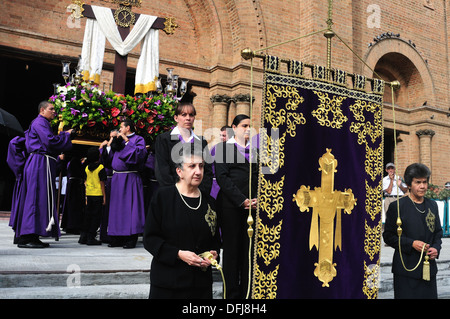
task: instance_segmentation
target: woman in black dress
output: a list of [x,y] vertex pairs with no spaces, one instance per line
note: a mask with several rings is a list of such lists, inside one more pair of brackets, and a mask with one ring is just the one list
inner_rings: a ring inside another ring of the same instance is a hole
[[196,113],[195,106],[191,103],[179,103],[175,110],[174,119],[177,124],[171,131],[164,132],[157,137],[155,143],[155,176],[158,182],[159,186],[166,186],[175,184],[178,178],[176,171],[176,165],[173,154],[177,154],[183,145],[189,143],[194,145],[199,149],[203,150],[205,162],[204,167],[203,180],[199,188],[202,192],[209,193],[211,190],[213,176],[210,155],[207,142],[205,138],[195,134],[193,129]]
[[[217,144],[214,164],[216,177],[220,190],[217,196],[217,206],[223,244],[223,269],[227,290],[227,299],[241,299],[246,297],[250,278],[249,249],[249,237],[247,233],[248,226],[247,221],[250,206],[253,219],[255,220],[254,210],[257,204],[256,197],[257,193],[258,171],[257,157],[255,149],[250,150],[249,140],[250,136],[250,120],[248,116],[242,114],[236,116],[232,124],[234,136],[227,141]],[[251,188],[250,185],[250,169],[251,173]]]
[[175,185],[159,187],[152,199],[146,221],[144,235],[144,248],[153,255],[150,274],[151,287],[149,298],[154,299],[212,299],[212,280],[211,259],[199,256],[206,251],[212,259],[217,259],[220,246],[219,231],[217,225],[217,216],[208,193],[203,193],[199,190],[199,186],[202,181],[204,170],[204,162],[201,150],[196,149],[192,144],[188,143],[181,148],[181,154],[175,169],[179,179]]
[[[437,298],[437,286],[436,281],[437,267],[436,263],[441,247],[443,233],[436,202],[424,197],[428,186],[430,171],[424,164],[415,163],[408,166],[405,171],[404,178],[409,190],[409,194],[390,204],[386,214],[385,229],[383,234],[384,242],[395,249],[392,266],[392,271],[394,275],[394,298],[399,299],[414,299]],[[397,232],[398,225],[396,224],[400,216],[402,230],[400,239]],[[430,263],[426,267],[427,272],[423,270],[426,263]]]

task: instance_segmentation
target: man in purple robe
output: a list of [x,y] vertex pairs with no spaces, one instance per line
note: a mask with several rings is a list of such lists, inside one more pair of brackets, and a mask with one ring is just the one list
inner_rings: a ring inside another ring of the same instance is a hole
[[72,129],[66,131],[62,131],[59,135],[55,135],[52,130],[50,123],[56,114],[53,104],[47,101],[43,101],[38,105],[39,115],[32,122],[29,128],[25,133],[25,143],[27,152],[29,156],[26,161],[23,173],[23,196],[19,199],[23,201],[17,212],[17,221],[16,236],[19,237],[18,243],[18,247],[23,248],[42,248],[50,246],[39,240],[39,236],[59,238],[60,234],[57,213],[56,187],[55,182],[57,166],[57,159],[60,153],[72,149],[71,137]]
[[111,147],[107,147],[107,152],[103,152],[103,163],[108,167],[112,168],[114,172],[111,182],[110,205],[108,227],[108,234],[111,239],[111,243],[107,246],[112,247],[135,248],[139,234],[144,232],[145,216],[143,184],[140,174],[144,167],[147,156],[147,152],[145,142],[143,138],[135,134],[135,129],[134,124],[130,119],[126,119],[121,123],[119,132],[116,136],[112,138]]
[[[9,225],[15,232],[16,228],[16,223],[17,211],[21,202],[20,199],[22,192],[21,192],[23,183],[22,182],[23,169],[26,161],[27,156],[25,144],[25,138],[21,136],[15,136],[9,143],[8,148],[7,159],[7,163],[10,168],[14,174],[16,178],[13,191],[12,198],[12,202]],[[14,243],[17,243],[17,238],[15,235]]]

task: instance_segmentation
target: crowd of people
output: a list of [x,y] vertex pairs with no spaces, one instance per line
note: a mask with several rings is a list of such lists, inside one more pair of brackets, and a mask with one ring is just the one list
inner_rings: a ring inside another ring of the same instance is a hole
[[[109,247],[135,248],[139,236],[142,234],[144,247],[152,254],[150,298],[212,298],[212,277],[211,264],[217,263],[221,251],[228,298],[244,298],[248,287],[249,277],[248,238],[246,224],[248,213],[254,214],[257,203],[256,197],[257,177],[249,184],[249,170],[257,174],[257,148],[250,149],[250,118],[246,115],[237,115],[231,127],[221,127],[221,141],[210,151],[206,140],[194,133],[193,126],[196,114],[195,107],[190,103],[180,103],[175,110],[176,125],[172,130],[159,135],[149,151],[142,137],[136,134],[133,121],[126,119],[122,120],[119,131],[111,131],[110,138],[96,147],[90,147],[85,157],[72,153],[72,139],[77,135],[72,129],[54,133],[49,122],[57,115],[52,103],[43,100],[38,107],[39,114],[22,137],[13,138],[9,145],[7,160],[16,177],[10,221],[10,225],[14,231],[14,243],[20,248],[47,248],[50,243],[41,241],[40,237],[60,238],[62,230],[80,235],[78,242],[83,245],[101,245],[106,242]],[[60,188],[63,174],[68,178],[64,197],[58,196],[56,180],[58,176]]]
[[[140,234],[145,248],[152,256],[150,298],[212,298],[212,276],[211,265],[217,262],[222,249],[224,278],[229,299],[244,299],[248,293],[251,268],[248,248],[247,219],[249,214],[254,216],[257,205],[257,178],[249,179],[258,174],[258,147],[250,147],[250,117],[242,114],[236,116],[230,127],[222,127],[222,141],[209,150],[207,141],[194,133],[193,128],[196,112],[192,104],[178,104],[174,117],[177,124],[175,128],[158,136],[154,145],[154,153],[147,150],[145,140],[135,132],[134,123],[128,119],[122,120],[119,131],[110,132],[110,138],[97,147],[90,147],[84,159],[75,156],[66,159],[60,154],[70,151],[75,133],[72,129],[54,134],[49,122],[56,116],[54,106],[45,100],[38,105],[39,114],[22,137],[13,138],[9,145],[7,161],[16,178],[11,211],[10,224],[15,233],[14,242],[20,248],[46,248],[50,244],[41,241],[40,237],[61,237],[61,227],[67,231],[80,231],[79,244],[100,245],[106,241],[109,247],[135,248]],[[402,180],[395,172],[395,165],[389,162],[386,166],[387,175],[383,180],[386,219],[383,234],[384,242],[395,249],[393,260],[395,298],[437,298],[436,276],[437,270],[436,263],[441,247],[442,230],[436,203],[424,197],[431,172],[425,165],[417,163],[408,166]],[[64,202],[59,206],[55,182],[58,171],[65,167],[68,180]],[[62,207],[62,220],[58,214],[58,207]]]

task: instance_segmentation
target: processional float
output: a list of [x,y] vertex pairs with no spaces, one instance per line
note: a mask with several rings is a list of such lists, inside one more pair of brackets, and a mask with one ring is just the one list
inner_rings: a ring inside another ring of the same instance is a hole
[[[66,9],[71,13],[69,20],[78,21],[82,18],[87,18],[83,42],[82,53],[79,57],[75,72],[70,74],[70,60],[62,61],[65,85],[56,85],[54,94],[51,99],[59,116],[52,124],[61,130],[65,127],[75,128],[79,136],[72,143],[88,146],[99,145],[101,140],[109,138],[109,132],[118,128],[121,119],[127,117],[134,121],[138,134],[143,136],[147,144],[151,144],[159,134],[169,129],[174,125],[173,115],[176,105],[187,91],[188,80],[180,79],[173,68],[167,68],[166,85],[164,89],[159,72],[159,39],[158,30],[162,30],[168,35],[173,34],[178,26],[173,17],[163,18],[134,13],[131,7],[140,7],[142,0],[112,0],[113,3],[119,4],[119,8],[115,9],[86,5],[82,0],[74,0]],[[100,74],[103,67],[103,59],[106,39],[110,42],[115,52],[115,58],[112,89],[106,90],[99,85]],[[133,96],[125,95],[125,85],[128,54],[137,44],[141,44],[141,51],[136,71],[135,92]]]

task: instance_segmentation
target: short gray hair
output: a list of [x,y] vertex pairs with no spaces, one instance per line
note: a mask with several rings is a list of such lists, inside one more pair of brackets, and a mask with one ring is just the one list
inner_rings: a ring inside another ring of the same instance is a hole
[[203,161],[204,159],[203,151],[201,147],[202,146],[197,143],[183,143],[179,142],[178,145],[180,146],[175,159],[174,158],[175,167],[178,168],[182,169],[183,168],[183,164],[186,162],[186,158],[193,156],[200,157]]

